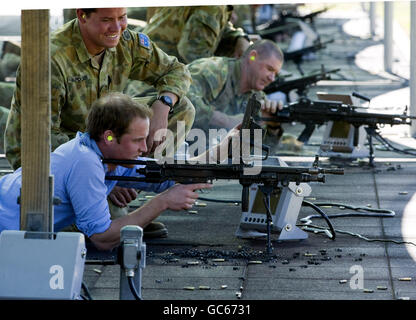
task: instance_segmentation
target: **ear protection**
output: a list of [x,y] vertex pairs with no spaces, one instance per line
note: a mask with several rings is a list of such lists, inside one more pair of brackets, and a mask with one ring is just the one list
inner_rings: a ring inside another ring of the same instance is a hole
[[110,134],[107,138],[107,140],[111,142],[113,139],[113,138]]
[[86,19],[86,14],[83,14],[82,17],[84,19]]

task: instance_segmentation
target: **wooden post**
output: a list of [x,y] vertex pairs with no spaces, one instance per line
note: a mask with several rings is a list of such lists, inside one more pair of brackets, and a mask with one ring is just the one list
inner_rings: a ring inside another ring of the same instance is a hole
[[22,42],[21,47],[21,118],[22,148],[21,152],[22,160],[21,214],[20,225],[20,230],[53,232],[53,217],[50,217],[51,186],[50,179],[50,152],[51,148],[50,135],[50,62],[49,39],[49,10],[22,10],[21,21]]

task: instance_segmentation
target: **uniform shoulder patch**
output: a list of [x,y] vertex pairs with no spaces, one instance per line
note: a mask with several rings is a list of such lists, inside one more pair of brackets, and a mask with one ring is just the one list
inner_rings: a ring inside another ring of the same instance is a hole
[[128,30],[124,30],[126,31],[123,31],[122,35],[124,39],[124,40],[129,41],[131,40],[131,35],[129,31]]
[[150,40],[148,36],[142,33],[140,33],[138,34],[139,38],[139,45],[145,48],[149,49],[150,47]]

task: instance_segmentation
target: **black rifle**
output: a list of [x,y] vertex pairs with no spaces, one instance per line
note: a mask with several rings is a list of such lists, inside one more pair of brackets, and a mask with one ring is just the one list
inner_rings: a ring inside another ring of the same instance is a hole
[[256,32],[264,39],[275,40],[275,36],[280,33],[284,32],[288,30],[300,27],[296,20],[299,20],[310,24],[311,28],[315,31],[314,21],[315,17],[320,14],[328,10],[328,8],[324,8],[326,9],[319,10],[303,16],[298,15],[298,14],[286,11],[283,11],[278,14],[277,18],[271,21],[264,23],[260,25],[256,26]]
[[102,163],[108,163],[119,165],[144,165],[144,167],[136,169],[138,177],[114,176],[106,176],[107,180],[128,181],[139,181],[151,183],[160,183],[169,180],[184,184],[205,183],[220,179],[227,180],[238,180],[243,187],[242,211],[247,211],[248,207],[248,191],[251,184],[261,184],[260,190],[264,193],[266,208],[268,212],[267,226],[268,234],[268,252],[271,252],[270,236],[271,230],[270,222],[272,221],[270,209],[270,198],[272,191],[282,186],[286,186],[291,182],[298,184],[305,182],[325,182],[325,174],[344,174],[344,169],[325,169],[318,167],[318,158],[317,156],[312,167],[290,167],[266,165],[247,164],[243,163],[239,164],[220,164],[160,163],[154,160],[129,160],[103,159]]
[[363,112],[356,111],[362,107],[345,104],[340,102],[326,101],[319,100],[315,101],[302,97],[299,101],[288,104],[288,106],[278,112],[271,118],[261,118],[263,121],[283,123],[284,122],[300,122],[305,124],[305,129],[297,139],[302,142],[307,142],[315,129],[316,125],[321,125],[329,121],[339,121],[351,124],[355,127],[354,134],[354,146],[358,146],[358,128],[365,125],[368,136],[368,140],[370,148],[370,165],[373,165],[373,153],[372,138],[376,133],[379,127],[383,125],[411,125],[411,119],[416,119],[416,117],[407,115],[407,107],[402,114],[390,114]]
[[317,83],[318,81],[325,80],[331,80],[331,74],[340,71],[339,68],[327,71],[325,71],[323,64],[321,70],[322,71],[307,76],[291,80],[284,80],[279,78],[267,86],[263,91],[267,94],[273,93],[279,91],[285,93],[289,98],[289,91],[296,90],[299,97],[306,96],[306,92],[309,87],[313,84]]
[[301,16],[292,12],[288,12],[284,11],[279,14],[279,18],[283,19],[288,18],[292,18],[299,19],[305,22],[311,23],[313,26],[314,20],[319,14],[326,12],[329,8],[326,7],[326,8],[312,12],[308,14]]
[[316,41],[313,45],[300,49],[287,52],[284,52],[284,57],[285,61],[293,61],[296,65],[302,76],[304,73],[300,65],[303,59],[303,55],[317,51],[327,47],[325,46],[329,43],[330,43],[334,42],[334,38],[329,40],[321,42],[320,40]]

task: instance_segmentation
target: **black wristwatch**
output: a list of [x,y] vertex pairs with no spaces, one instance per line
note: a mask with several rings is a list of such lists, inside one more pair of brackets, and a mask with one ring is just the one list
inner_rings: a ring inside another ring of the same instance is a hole
[[169,106],[170,110],[169,112],[172,112],[173,110],[173,104],[172,100],[169,96],[165,95],[161,95],[163,96],[159,96],[158,95],[157,100],[159,100],[166,105]]

